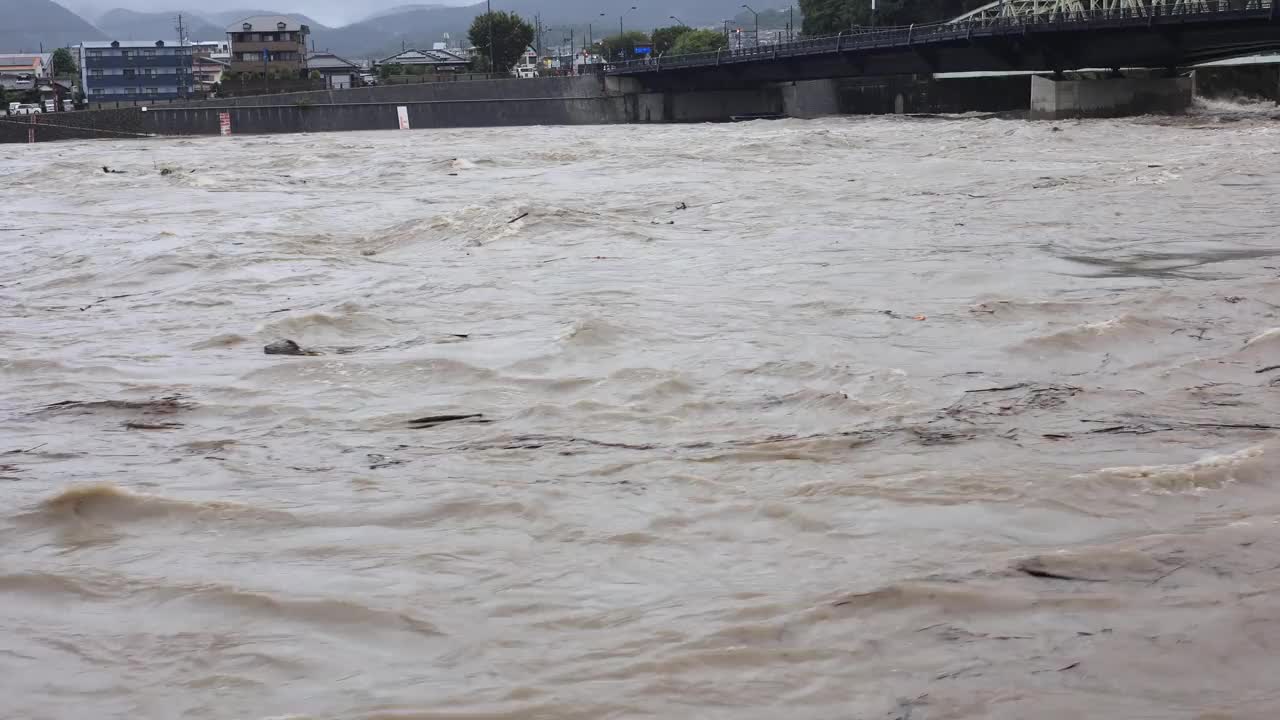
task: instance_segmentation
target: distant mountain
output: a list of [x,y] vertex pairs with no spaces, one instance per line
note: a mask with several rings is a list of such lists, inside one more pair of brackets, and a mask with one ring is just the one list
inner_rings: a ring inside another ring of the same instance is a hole
[[[177,38],[176,24],[179,12],[142,13],[124,9],[113,9],[102,15],[96,24],[110,39],[123,40],[168,40]],[[224,40],[226,36],[224,27],[216,24],[189,11],[183,11],[182,16],[188,39],[193,41],[210,40]]]
[[252,9],[238,9],[234,10],[218,11],[205,10],[200,14],[214,24],[220,26],[225,32],[225,28],[238,21],[251,16],[264,15],[285,15],[309,26],[313,31],[330,29],[324,25],[305,15],[299,13],[281,12],[274,10]]
[[390,15],[396,15],[417,10],[432,10],[447,7],[439,4],[423,4],[407,4],[376,11],[365,17],[364,20],[369,20]]
[[50,0],[0,0],[0,52],[36,52],[43,46],[47,52],[57,47],[68,46],[84,41],[101,40],[106,38],[100,31],[67,9]]
[[[629,9],[636,0],[560,0],[554,3],[543,0],[501,0],[502,9],[515,12],[531,22],[540,13],[543,28],[562,28],[543,37],[546,42],[559,42],[566,25],[573,27],[577,38],[585,37],[589,23],[595,39],[617,32],[619,13],[625,10],[624,27],[630,30],[647,30],[676,23],[671,15],[692,26],[719,27],[724,21],[743,12],[741,0],[653,0],[635,4],[638,10]],[[353,57],[384,57],[399,51],[402,46],[423,48],[441,40],[448,32],[456,45],[467,45],[467,32],[474,18],[485,11],[485,3],[466,6],[410,6],[374,15],[360,22],[323,32],[312,32],[317,46]],[[762,0],[754,6],[763,14],[766,9],[787,6],[788,0]]]
[[442,41],[444,33],[449,33],[456,43],[466,44],[466,31],[476,16],[483,11],[484,5],[465,7],[420,7],[377,16],[325,33],[314,33],[317,48],[326,48],[338,54],[355,57],[380,59],[400,51],[403,46],[430,49],[432,43]]

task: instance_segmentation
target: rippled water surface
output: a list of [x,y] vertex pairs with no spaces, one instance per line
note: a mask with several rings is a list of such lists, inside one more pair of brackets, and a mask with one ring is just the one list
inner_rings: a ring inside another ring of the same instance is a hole
[[[0,264],[0,715],[7,718],[762,719],[1280,718],[1280,480],[1274,439],[1280,423],[1280,122],[1264,113],[1217,109],[1181,119],[1038,123],[993,119],[840,119],[695,126],[487,129],[55,144],[0,147],[4,205]],[[264,344],[290,338],[315,355],[264,355]]]

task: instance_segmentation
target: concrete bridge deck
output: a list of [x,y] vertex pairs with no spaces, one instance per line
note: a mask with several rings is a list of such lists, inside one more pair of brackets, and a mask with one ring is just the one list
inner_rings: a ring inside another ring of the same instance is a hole
[[604,70],[608,76],[636,78],[645,88],[686,90],[752,86],[762,83],[858,76],[1022,70],[1059,72],[1085,68],[1151,67],[1171,68],[1280,49],[1280,0],[1212,0],[1011,16],[974,16],[954,22],[858,31],[738,51],[693,54],[617,63]]

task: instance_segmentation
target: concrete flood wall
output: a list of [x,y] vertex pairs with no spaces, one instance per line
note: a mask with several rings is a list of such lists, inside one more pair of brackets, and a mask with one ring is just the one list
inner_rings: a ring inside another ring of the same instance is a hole
[[301,105],[149,108],[145,115],[144,125],[148,132],[160,135],[219,135],[222,113],[229,115],[231,134],[257,134],[400,129],[398,108],[406,108],[410,129],[461,127],[609,124],[628,122],[624,98],[595,98],[457,101],[450,102],[364,103],[307,106]]
[[0,143],[20,143],[80,139],[112,139],[141,137],[147,132],[143,125],[143,114],[137,107],[107,110],[47,113],[28,116],[0,116]]
[[603,78],[591,76],[581,77],[487,80],[378,86],[340,90],[330,90],[194,101],[185,104],[186,107],[217,107],[317,105],[369,103],[395,103],[402,104],[414,102],[585,98],[606,96]]
[[1146,114],[1178,114],[1186,111],[1192,103],[1193,81],[1191,77],[1159,78],[1122,78],[1087,80],[1058,80],[1034,75],[1031,82],[1030,118],[1034,120],[1051,120],[1094,117],[1116,117]]

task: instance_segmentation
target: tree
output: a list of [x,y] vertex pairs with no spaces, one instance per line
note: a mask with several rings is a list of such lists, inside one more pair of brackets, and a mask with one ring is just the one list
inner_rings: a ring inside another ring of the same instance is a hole
[[870,10],[870,3],[865,0],[799,0],[799,8],[804,18],[803,31],[805,35],[827,35],[849,30],[856,27],[905,25],[946,21],[987,3],[982,0],[880,0],[874,18]]
[[[495,11],[477,16],[470,27],[468,38],[475,51],[474,56],[478,65],[492,72],[504,72],[516,65],[526,52],[534,38],[534,28],[517,14],[501,11]],[[488,67],[491,56],[495,67]]]
[[381,79],[385,80],[394,75],[400,75],[404,74],[403,66],[398,63],[392,63],[379,66],[379,75]]
[[645,33],[637,31],[628,31],[620,35],[615,35],[607,37],[599,41],[600,51],[601,56],[609,60],[625,59],[633,56],[636,45],[643,45],[649,42],[649,38]]
[[52,70],[55,76],[77,75],[78,71],[75,61],[70,51],[66,48],[57,48],[52,55]]
[[652,32],[651,37],[653,53],[659,55],[667,53],[672,47],[680,36],[690,31],[691,28],[681,25],[676,25],[656,29]]
[[671,54],[675,55],[695,53],[714,52],[724,49],[727,45],[727,41],[723,33],[712,30],[698,29],[682,34],[671,49]]

